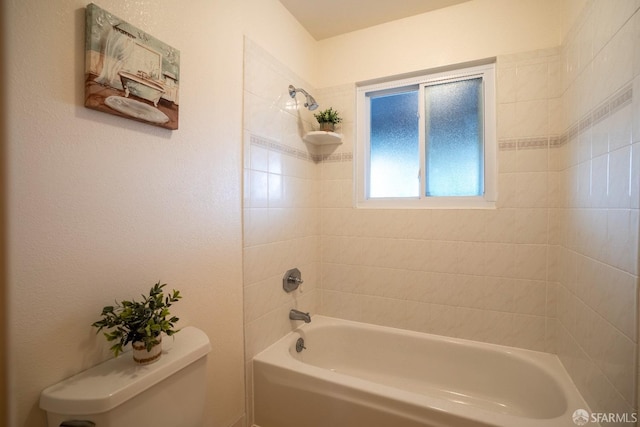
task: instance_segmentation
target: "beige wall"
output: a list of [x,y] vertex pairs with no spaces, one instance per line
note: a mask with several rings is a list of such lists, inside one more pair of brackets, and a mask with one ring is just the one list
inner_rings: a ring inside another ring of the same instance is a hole
[[208,361],[208,401],[205,425],[229,427],[242,417],[244,410],[242,293],[241,167],[242,98],[242,5],[233,1],[180,1],[101,1],[100,6],[181,50],[180,129],[173,132],[83,108],[84,32],[84,0],[5,2],[8,69],[4,82],[8,97],[9,227],[9,355],[11,370],[11,426],[45,426],[45,414],[37,407],[40,390],[109,357],[106,343],[90,326],[106,303],[144,293],[159,279],[182,291],[184,298],[174,309],[182,325],[194,325],[205,331],[213,344]]
[[552,0],[475,0],[454,6],[323,40],[318,43],[321,72],[316,86],[326,87],[432,68],[500,55],[517,53],[558,46],[561,41],[561,11],[562,1]]
[[261,49],[276,58],[278,63],[294,74],[313,84],[318,78],[320,72],[319,65],[319,57],[317,53],[317,43],[311,36],[278,0],[243,0],[245,14],[244,33],[249,39],[259,43]]

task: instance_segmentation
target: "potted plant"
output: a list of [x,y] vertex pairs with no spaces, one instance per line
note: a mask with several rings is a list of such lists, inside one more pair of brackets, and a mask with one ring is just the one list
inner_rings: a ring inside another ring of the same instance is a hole
[[105,306],[101,314],[102,318],[92,324],[99,332],[105,329],[110,329],[103,334],[109,342],[116,341],[110,348],[116,357],[121,353],[126,345],[131,342],[133,349],[133,358],[136,363],[143,364],[153,363],[161,357],[161,333],[171,336],[179,331],[174,329],[174,325],[179,319],[170,315],[169,307],[183,297],[174,289],[171,294],[164,295],[163,289],[166,285],[158,282],[151,288],[148,296],[142,295],[142,301],[124,300],[112,306]]
[[334,132],[336,124],[341,122],[342,118],[340,117],[338,112],[334,110],[331,107],[327,109],[314,114],[314,116],[320,125],[320,131]]

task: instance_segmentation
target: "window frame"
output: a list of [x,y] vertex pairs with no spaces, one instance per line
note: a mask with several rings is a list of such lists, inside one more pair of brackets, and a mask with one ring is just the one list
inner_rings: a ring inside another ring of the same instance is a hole
[[[495,59],[479,65],[460,65],[444,70],[425,71],[417,75],[380,82],[366,83],[357,86],[356,101],[357,105],[356,120],[356,149],[354,174],[355,188],[355,207],[360,208],[396,208],[400,209],[425,208],[463,209],[468,208],[493,209],[497,198],[497,145],[496,122],[496,74]],[[426,196],[425,131],[425,106],[424,87],[435,84],[464,80],[479,77],[483,79],[483,101],[484,194],[480,196]],[[370,109],[369,94],[398,93],[409,90],[418,86],[419,94],[419,133],[420,189],[418,197],[379,198],[368,198],[370,147]]]

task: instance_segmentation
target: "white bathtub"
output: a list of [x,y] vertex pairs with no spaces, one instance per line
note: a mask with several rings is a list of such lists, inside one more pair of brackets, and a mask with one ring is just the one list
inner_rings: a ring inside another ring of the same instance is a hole
[[[578,409],[589,409],[556,356],[550,354],[365,324],[315,315],[311,323],[300,327],[255,357],[253,362],[255,423],[261,427],[362,427],[473,426],[531,427],[575,426],[571,415]],[[304,338],[306,349],[297,354],[295,347],[299,337]]]

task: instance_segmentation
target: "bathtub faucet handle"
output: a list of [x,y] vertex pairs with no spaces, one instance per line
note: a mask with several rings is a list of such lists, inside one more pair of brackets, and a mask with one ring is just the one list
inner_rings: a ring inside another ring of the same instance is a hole
[[293,291],[297,289],[304,282],[301,277],[301,273],[299,269],[295,268],[287,271],[283,278],[283,289],[288,293]]

